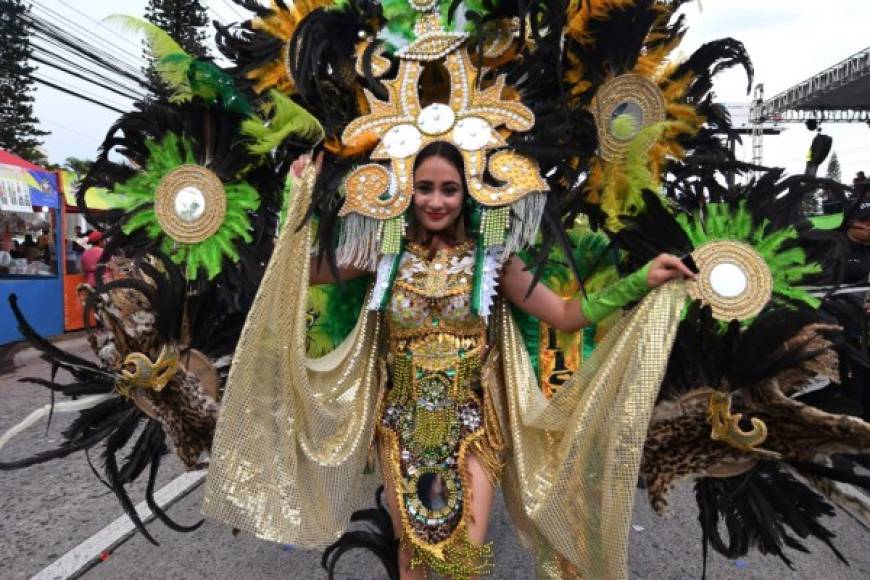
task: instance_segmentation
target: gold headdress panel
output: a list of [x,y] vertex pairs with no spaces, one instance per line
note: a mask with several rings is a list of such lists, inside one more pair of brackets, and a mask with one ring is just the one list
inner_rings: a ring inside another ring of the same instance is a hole
[[[396,78],[384,81],[388,97],[384,100],[365,90],[369,112],[348,124],[341,137],[346,147],[376,139],[377,144],[369,158],[374,162],[355,168],[344,181],[346,197],[339,216],[345,219],[337,253],[339,263],[373,268],[379,255],[393,256],[399,253],[404,213],[410,204],[413,193],[413,169],[417,153],[428,144],[441,141],[454,145],[463,156],[468,194],[483,207],[481,226],[483,245],[489,248],[499,247],[503,257],[534,241],[549,186],[541,175],[537,162],[508,148],[505,138],[513,132],[528,132],[536,123],[533,112],[506,89],[504,76],[500,76],[481,89],[477,69],[463,44],[467,34],[443,31],[438,13],[414,6],[423,13],[415,26],[416,40],[396,53],[400,60]],[[431,91],[429,67],[444,69],[449,79],[449,91]],[[510,205],[518,217],[513,228],[510,219]],[[497,184],[485,179],[487,172]],[[384,74],[388,66],[375,71]]]

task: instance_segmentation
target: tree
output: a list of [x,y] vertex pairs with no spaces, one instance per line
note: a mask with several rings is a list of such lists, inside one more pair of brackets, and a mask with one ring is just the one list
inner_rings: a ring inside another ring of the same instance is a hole
[[34,163],[42,163],[46,161],[44,154],[37,148],[43,143],[39,138],[49,133],[38,128],[38,121],[33,112],[33,94],[34,82],[30,75],[37,69],[28,63],[32,52],[28,34],[29,28],[25,23],[30,11],[30,4],[20,0],[0,0],[0,148],[8,150]]
[[833,152],[830,159],[827,170],[827,174],[826,174],[828,178],[841,183],[841,168],[839,160],[836,152]]
[[[209,56],[205,43],[207,36],[204,28],[208,23],[206,11],[199,0],[149,0],[145,13],[145,18],[168,33],[185,51],[194,56],[201,57]],[[144,69],[154,89],[154,97],[166,97],[169,93],[164,83],[160,80],[154,68],[154,58],[146,47],[145,54],[148,66]]]
[[64,162],[63,168],[73,172],[80,178],[83,178],[89,171],[93,164],[93,160],[82,159],[74,157],[67,157]]

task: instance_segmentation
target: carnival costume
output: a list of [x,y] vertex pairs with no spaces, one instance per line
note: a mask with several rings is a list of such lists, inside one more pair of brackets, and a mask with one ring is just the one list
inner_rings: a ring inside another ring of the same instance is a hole
[[[113,331],[100,365],[68,357],[21,326],[58,365],[75,373],[75,385],[47,385],[66,394],[95,394],[60,451],[3,467],[19,467],[107,441],[106,469],[124,507],[132,511],[122,487],[151,463],[153,479],[167,432],[190,467],[211,451],[204,514],[264,539],[310,547],[332,545],[376,492],[378,463],[396,495],[402,529],[388,531],[413,552],[412,562],[458,579],[486,572],[493,554],[467,537],[471,511],[468,456],[476,456],[492,484],[500,482],[514,525],[536,557],[539,577],[627,578],[628,532],[639,473],[655,510],[665,510],[671,485],[695,476],[704,544],[735,558],[755,546],[788,560],[781,547],[803,547],[791,533],[830,541],[832,535],[818,520],[833,509],[815,490],[870,523],[865,479],[829,467],[830,455],[870,451],[870,424],[803,403],[798,397],[812,378],[823,378],[836,391],[838,330],[820,314],[821,303],[797,284],[837,282],[837,241],[803,222],[793,209],[820,182],[738,163],[719,139],[731,131],[726,111],[709,96],[713,74],[731,65],[752,69],[740,43],[729,39],[708,44],[681,63],[668,60],[685,32],[678,1],[451,2],[432,0],[274,2],[270,8],[238,0],[257,15],[238,30],[219,29],[219,47],[236,65],[229,71],[187,55],[160,30],[126,20],[147,34],[163,78],[173,91],[169,101],[147,104],[117,122],[84,185],[101,184],[126,195],[124,208],[110,218],[107,254],[129,259],[127,278],[91,288],[90,303]],[[463,156],[469,220],[468,240],[432,255],[405,238],[416,156],[427,144],[451,143]],[[520,254],[541,282],[567,298],[580,297],[591,328],[567,337],[507,305],[497,292],[502,266]],[[683,256],[699,271],[698,281],[646,290],[644,264],[663,251]],[[307,287],[312,254],[334,271],[351,265],[373,276],[344,286]],[[325,152],[322,169],[285,182],[291,161],[314,146]],[[114,457],[143,419],[147,425],[131,459],[119,469]],[[760,172],[744,186],[724,188],[724,174]],[[116,146],[141,170],[108,159]],[[395,544],[380,552],[395,576]]]

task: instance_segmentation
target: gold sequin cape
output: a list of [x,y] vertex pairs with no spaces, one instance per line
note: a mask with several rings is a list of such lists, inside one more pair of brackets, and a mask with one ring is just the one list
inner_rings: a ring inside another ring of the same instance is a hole
[[[382,322],[379,312],[365,312],[345,342],[327,356],[313,360],[305,357],[305,322],[310,239],[309,225],[299,226],[308,206],[313,173],[309,170],[291,203],[287,219],[242,334],[229,377],[213,445],[203,509],[204,515],[264,539],[318,549],[334,541],[348,526],[351,513],[370,504],[380,475],[363,473],[371,453],[379,398],[384,390]],[[501,485],[509,510],[524,543],[536,552],[539,577],[627,578],[627,549],[635,486],[648,423],[675,335],[686,293],[681,283],[670,283],[653,291],[616,325],[581,368],[549,401],[541,392],[521,336],[507,306],[501,302],[490,321],[497,339],[483,374],[509,451]]]

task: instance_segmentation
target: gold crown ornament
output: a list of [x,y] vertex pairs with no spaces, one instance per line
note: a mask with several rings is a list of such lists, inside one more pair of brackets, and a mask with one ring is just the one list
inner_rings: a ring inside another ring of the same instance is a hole
[[[403,215],[409,206],[413,193],[413,171],[417,153],[432,142],[446,142],[455,146],[463,156],[468,194],[484,208],[481,228],[491,230],[484,237],[490,246],[503,244],[510,252],[534,241],[548,187],[535,160],[509,149],[505,139],[510,133],[530,131],[535,125],[534,113],[506,89],[505,76],[500,76],[483,88],[479,86],[478,70],[464,45],[466,33],[444,31],[434,2],[411,0],[412,7],[424,13],[415,26],[416,39],[397,53],[400,62],[395,79],[384,81],[388,96],[384,101],[365,89],[369,112],[347,124],[341,139],[348,148],[375,137],[377,144],[369,158],[374,162],[357,167],[344,180],[345,200],[339,214],[346,222],[339,240],[338,259],[340,264],[352,263],[362,267],[374,265],[371,248],[379,248],[381,254],[396,254],[403,229]],[[432,95],[427,67],[443,67],[449,79],[449,91],[436,97]],[[509,213],[517,215],[518,231],[511,232]],[[484,177],[488,173],[498,184],[489,183]]]

